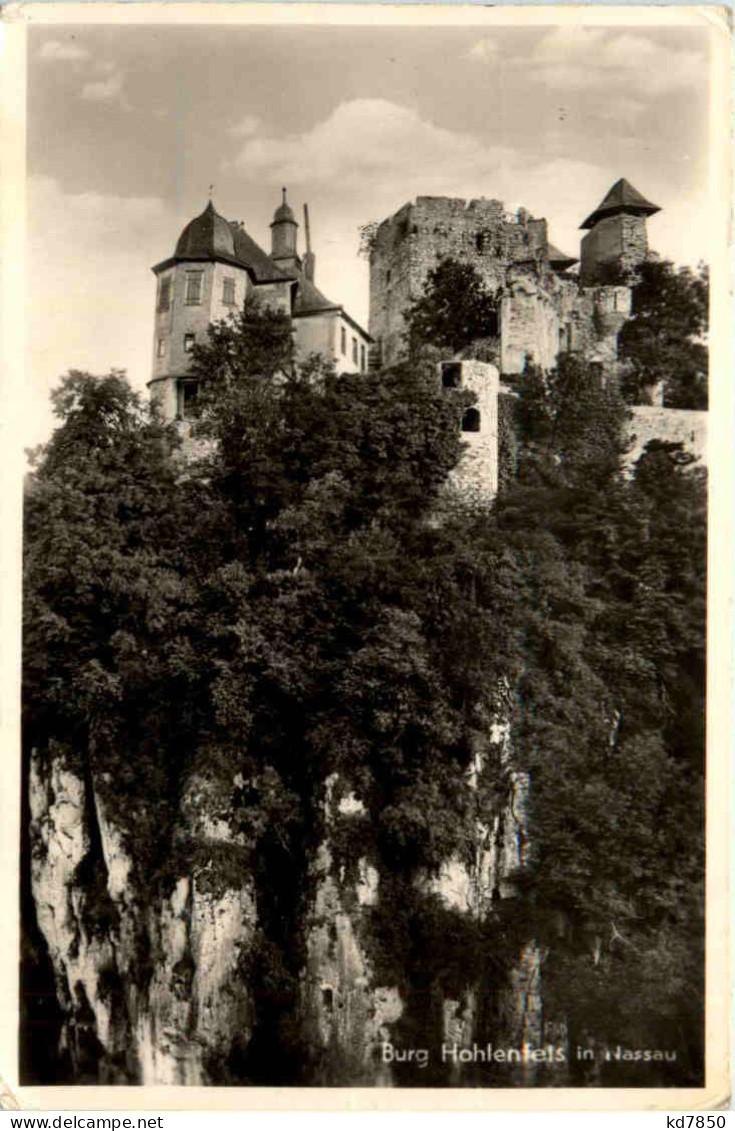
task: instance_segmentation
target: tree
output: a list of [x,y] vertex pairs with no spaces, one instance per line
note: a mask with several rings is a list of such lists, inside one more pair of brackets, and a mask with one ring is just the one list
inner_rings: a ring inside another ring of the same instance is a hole
[[664,385],[664,402],[668,407],[706,409],[708,401],[707,385],[708,355],[706,344],[709,293],[708,272],[705,266],[676,268],[668,260],[648,259],[637,268],[637,280],[633,288],[632,316],[623,327],[619,339],[619,358],[628,366],[622,389],[629,403],[644,403],[648,390],[660,382]]
[[[240,318],[216,324],[193,358],[202,389],[195,429],[210,444],[184,467],[172,431],[140,403],[121,377],[69,376],[56,400],[62,421],[31,479],[26,526],[26,736],[50,757],[70,756],[105,798],[134,851],[137,893],[144,907],[184,866],[207,869],[207,883],[225,885],[247,872],[254,882],[260,940],[244,969],[257,1009],[256,1035],[239,1071],[248,1082],[313,1082],[313,1066],[298,1039],[305,905],[313,891],[312,861],[328,833],[339,871],[366,857],[380,870],[380,902],[363,924],[371,963],[404,993],[406,1031],[436,1023],[432,1002],[469,984],[504,984],[522,944],[535,937],[548,952],[543,975],[548,1006],[582,1040],[597,1031],[637,1045],[659,1037],[660,1017],[674,1018],[697,1053],[696,1010],[688,1015],[674,970],[697,986],[701,865],[700,793],[705,531],[702,486],[670,445],[648,450],[631,482],[619,475],[621,403],[614,389],[573,358],[549,376],[529,369],[520,386],[519,476],[491,511],[441,504],[446,476],[460,458],[459,400],[446,396],[417,361],[384,373],[338,377],[319,361],[294,365],[288,319],[251,304]],[[494,905],[483,922],[441,906],[425,885],[449,858],[464,859],[475,843],[478,817],[502,812],[510,778],[491,724],[510,710],[516,766],[530,774],[530,867],[518,878],[518,896]],[[232,825],[233,843],[220,853],[187,822],[181,799],[192,773],[208,780]],[[365,813],[328,830],[324,804],[329,787],[361,798]],[[110,914],[91,868],[82,877],[101,925]],[[485,760],[474,790],[467,772],[480,748]],[[494,1038],[496,1020],[488,1014],[481,1037]],[[644,1011],[631,998],[646,994]]]
[[487,288],[481,276],[473,265],[449,258],[443,260],[428,273],[421,296],[412,303],[405,314],[410,342],[414,345],[428,344],[458,352],[475,340],[498,335],[497,298]]
[[[529,818],[530,868],[518,879],[527,910],[520,915],[545,948],[544,992],[547,1009],[566,1017],[572,1043],[627,1041],[633,1047],[656,1046],[676,1031],[682,1071],[694,1082],[701,1072],[703,816],[702,812],[706,559],[706,491],[678,445],[651,444],[630,479],[619,475],[620,446],[609,423],[615,397],[577,367],[546,378],[532,370],[521,381],[519,477],[497,504],[500,538],[516,560],[516,639],[520,643],[513,741],[520,761],[530,775]],[[601,1082],[624,1083],[624,1069],[607,1064]]]

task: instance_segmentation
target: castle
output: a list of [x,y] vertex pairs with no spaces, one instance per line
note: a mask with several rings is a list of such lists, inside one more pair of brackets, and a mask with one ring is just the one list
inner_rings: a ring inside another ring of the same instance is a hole
[[600,284],[601,277],[614,265],[630,271],[647,257],[646,219],[660,210],[621,178],[581,226],[589,231],[582,241],[579,276],[568,273],[578,260],[559,251],[549,240],[546,219],[534,219],[523,209],[510,216],[498,200],[419,197],[378,226],[372,238],[370,252],[370,327],[382,364],[390,365],[402,355],[405,338],[404,311],[421,293],[428,274],[442,259],[452,258],[472,265],[496,299],[497,320],[488,330],[497,343],[497,364],[503,374],[521,373],[528,358],[546,369],[552,368],[563,351],[581,352],[590,360],[609,366],[617,358],[617,336],[631,310],[631,292],[629,286]]
[[[154,266],[157,287],[151,393],[168,419],[186,420],[197,397],[196,383],[187,373],[194,343],[205,340],[208,324],[239,308],[251,293],[290,315],[297,357],[319,352],[333,361],[339,372],[366,372],[369,366],[389,366],[400,360],[406,348],[405,311],[421,294],[429,272],[447,257],[473,265],[495,300],[495,313],[482,346],[484,361],[447,359],[440,372],[446,387],[466,386],[478,395],[478,407],[461,422],[468,448],[457,481],[491,499],[497,489],[497,397],[503,390],[498,375],[520,374],[529,360],[551,370],[564,352],[576,352],[608,374],[617,369],[618,335],[631,313],[632,288],[621,280],[648,257],[647,220],[661,209],[620,178],[584,222],[579,260],[558,250],[549,240],[547,220],[534,218],[522,208],[512,216],[498,200],[418,196],[376,227],[370,237],[370,306],[368,334],[340,305],[327,299],[315,285],[315,256],[310,243],[308,208],[304,208],[306,249],[302,258],[297,247],[298,225],[284,191],[271,223],[271,252],[266,254],[239,222],[225,220],[210,204],[182,230],[173,255]],[[705,453],[705,413],[663,408],[662,389],[653,388],[647,405],[635,406],[631,430],[635,457],[653,437],[680,441],[701,458]]]
[[297,353],[303,356],[316,352],[330,357],[341,372],[366,372],[371,338],[340,304],[330,301],[315,285],[315,255],[311,249],[308,209],[304,207],[306,250],[302,259],[297,250],[298,223],[283,191],[283,198],[271,222],[271,253],[266,253],[247,232],[240,221],[228,221],[216,211],[210,199],[204,211],[186,225],[177,242],[173,255],[152,267],[157,283],[152,375],[148,386],[167,419],[186,419],[197,397],[196,383],[188,375],[190,355],[196,342],[205,342],[208,325],[241,308],[250,294],[291,316]]

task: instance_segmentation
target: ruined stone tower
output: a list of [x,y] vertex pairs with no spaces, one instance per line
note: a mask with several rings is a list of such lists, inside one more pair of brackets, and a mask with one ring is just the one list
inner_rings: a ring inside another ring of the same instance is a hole
[[[534,219],[522,209],[515,215],[507,214],[501,201],[482,199],[467,200],[451,198],[419,196],[416,201],[405,205],[393,216],[381,223],[376,232],[370,254],[370,334],[380,345],[382,364],[392,364],[402,352],[405,329],[404,312],[412,301],[420,294],[429,271],[447,257],[474,265],[489,290],[497,295],[499,308],[504,295],[508,269],[514,268],[518,278],[539,275],[538,266],[543,265],[551,271],[546,221]],[[528,334],[540,342],[544,336],[542,304],[536,303],[523,320],[535,323]],[[557,253],[557,270],[575,261]],[[509,324],[506,340],[509,351],[517,346]],[[500,327],[496,324],[488,327],[488,336],[498,336]],[[551,358],[543,357],[545,364],[551,364]]]
[[501,386],[496,366],[475,360],[442,362],[439,367],[442,387],[451,395],[452,390],[468,390],[475,394],[476,402],[463,413],[460,426],[465,449],[459,464],[450,474],[449,483],[479,502],[488,502],[496,495],[498,488],[498,398],[501,390],[508,391]]
[[617,355],[617,336],[630,311],[630,288],[599,277],[601,266],[614,263],[626,270],[637,266],[647,255],[646,219],[660,210],[623,179],[618,180],[582,226],[590,232],[583,238],[581,274],[573,274],[576,259],[558,250],[549,240],[546,219],[533,218],[524,208],[511,215],[498,200],[419,197],[379,224],[372,240],[370,256],[370,332],[377,345],[380,363],[392,365],[405,349],[405,311],[422,292],[428,273],[447,257],[472,265],[497,301],[497,317],[487,329],[487,338],[495,341],[497,366],[503,374],[520,373],[529,359],[547,370],[555,366],[560,353],[573,351],[604,364],[613,364]]

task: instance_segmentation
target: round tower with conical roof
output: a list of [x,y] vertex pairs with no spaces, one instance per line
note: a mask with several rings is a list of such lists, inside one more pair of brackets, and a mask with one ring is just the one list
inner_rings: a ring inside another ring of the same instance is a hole
[[581,278],[583,283],[593,283],[599,280],[604,268],[617,264],[625,273],[632,270],[647,258],[648,246],[646,220],[661,209],[641,195],[625,178],[620,178],[610,189],[600,204],[580,227],[588,233],[581,241]]
[[210,200],[203,212],[186,225],[177,242],[173,256],[156,265],[152,270],[157,277],[157,286],[152,373],[149,384],[152,398],[157,401],[167,419],[185,419],[190,413],[197,394],[196,384],[188,375],[194,344],[205,341],[209,324],[242,307],[248,286],[247,270],[237,253],[236,244],[239,234],[227,220],[217,212]]

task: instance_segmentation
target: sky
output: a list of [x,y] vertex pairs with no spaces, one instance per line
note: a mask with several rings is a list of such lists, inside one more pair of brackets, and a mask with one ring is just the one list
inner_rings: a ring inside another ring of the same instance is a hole
[[284,185],[298,217],[308,204],[318,286],[366,326],[368,316],[368,267],[358,253],[360,225],[385,218],[418,194],[495,198],[549,220],[549,238],[566,253],[578,255],[581,223],[621,175],[663,210],[649,221],[649,244],[675,263],[694,263],[708,255],[702,230],[708,207],[708,30],[702,26],[445,26],[433,27],[337,26],[47,26],[31,28],[28,35],[27,192],[28,355],[24,443],[43,442],[53,424],[47,394],[70,368],[97,373],[124,367],[135,387],[144,390],[151,363],[155,282],[150,267],[171,255],[182,227],[205,207],[211,189],[217,211],[239,221],[267,251],[270,247],[269,225]]

